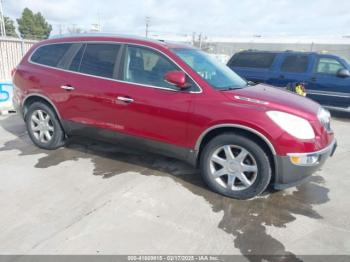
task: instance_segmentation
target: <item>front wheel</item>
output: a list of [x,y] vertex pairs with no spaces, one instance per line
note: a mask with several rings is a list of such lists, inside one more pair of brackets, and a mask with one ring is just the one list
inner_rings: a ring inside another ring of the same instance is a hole
[[203,150],[200,161],[201,175],[208,186],[214,191],[229,197],[240,199],[248,199],[256,196],[260,194],[266,189],[270,182],[271,178],[271,167],[269,159],[267,155],[261,147],[254,141],[243,136],[230,133],[217,136],[208,143]]

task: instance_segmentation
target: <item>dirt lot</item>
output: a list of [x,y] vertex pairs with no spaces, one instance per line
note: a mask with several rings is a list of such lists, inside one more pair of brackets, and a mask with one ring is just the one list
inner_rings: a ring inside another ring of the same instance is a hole
[[33,145],[26,133],[24,123],[18,115],[0,116],[0,254],[7,254],[260,254],[289,254],[293,256],[312,254],[350,254],[350,134],[350,117],[338,116],[332,121],[339,144],[336,154],[310,181],[301,186],[280,192],[271,192],[253,200],[237,201],[223,197],[209,191],[201,181],[198,171],[179,161],[147,153],[143,153],[124,148],[81,139],[72,141],[67,147],[54,151],[40,150]]

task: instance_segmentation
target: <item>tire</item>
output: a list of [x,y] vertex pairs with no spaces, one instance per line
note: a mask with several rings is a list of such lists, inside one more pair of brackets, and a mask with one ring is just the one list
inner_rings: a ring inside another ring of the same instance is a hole
[[210,189],[220,194],[237,199],[249,199],[259,195],[268,187],[271,179],[271,165],[268,157],[264,150],[254,141],[241,135],[237,135],[233,133],[225,133],[214,138],[204,147],[200,159],[200,169],[203,180],[208,185]]
[[25,116],[25,120],[28,133],[33,143],[40,148],[48,150],[53,150],[59,148],[65,144],[65,134],[57,117],[57,116],[51,107],[41,102],[34,102],[29,108],[27,113]]

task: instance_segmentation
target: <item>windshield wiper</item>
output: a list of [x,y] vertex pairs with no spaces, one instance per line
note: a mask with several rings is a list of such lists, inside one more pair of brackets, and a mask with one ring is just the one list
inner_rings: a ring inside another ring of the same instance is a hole
[[245,87],[247,86],[243,86],[241,87],[227,87],[219,89],[221,91],[230,91],[244,88]]
[[221,88],[220,91],[229,91],[239,89],[238,87],[224,87],[226,88]]

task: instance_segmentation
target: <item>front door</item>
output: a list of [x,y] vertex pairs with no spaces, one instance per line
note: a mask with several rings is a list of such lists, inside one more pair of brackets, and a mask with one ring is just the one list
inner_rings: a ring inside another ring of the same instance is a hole
[[177,147],[182,148],[188,147],[187,134],[189,115],[191,109],[191,105],[197,94],[187,91],[182,91],[164,80],[165,73],[175,70],[180,70],[173,62],[164,55],[152,49],[138,46],[128,45],[125,50],[122,76],[124,93],[117,97],[118,103],[125,106],[125,113],[122,120],[119,124],[123,127],[125,133],[145,139],[145,143],[152,144],[152,141],[163,143],[165,147],[169,146],[176,150]]
[[333,57],[327,56],[321,56],[318,60],[315,68],[314,73],[311,79],[308,92],[308,96],[313,99],[324,105],[346,108],[350,107],[350,77],[339,77],[337,74],[340,69],[348,69],[342,62],[337,59]]

